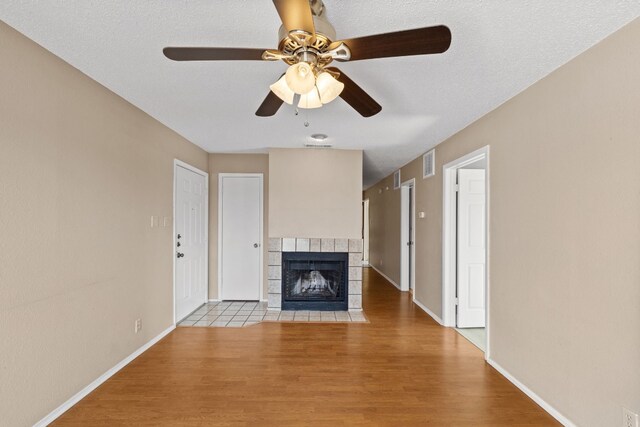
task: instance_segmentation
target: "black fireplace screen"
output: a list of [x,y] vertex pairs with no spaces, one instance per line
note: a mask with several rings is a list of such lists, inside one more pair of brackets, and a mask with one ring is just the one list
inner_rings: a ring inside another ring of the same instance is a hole
[[282,309],[339,310],[347,309],[348,257],[346,253],[286,252],[283,255],[282,288]]

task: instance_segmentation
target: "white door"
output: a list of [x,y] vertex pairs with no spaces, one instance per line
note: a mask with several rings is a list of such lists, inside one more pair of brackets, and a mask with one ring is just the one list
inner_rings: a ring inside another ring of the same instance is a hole
[[476,169],[458,169],[458,176],[457,243],[457,294],[458,298],[457,317],[457,328],[485,327],[485,270],[486,252],[485,185],[485,171]]
[[369,199],[365,199],[363,203],[363,265],[369,265]]
[[408,259],[408,271],[409,279],[408,277],[409,287],[410,291],[414,292],[414,280],[415,282],[414,273],[415,267],[414,260],[415,246],[414,235],[415,237],[414,228],[414,187],[409,185],[408,202],[409,206],[408,213],[408,234],[407,236],[409,248]]
[[414,184],[410,183],[406,183],[401,186],[401,249],[400,260],[401,264],[400,279],[400,291],[413,291],[414,283],[414,244]]
[[262,201],[263,179],[261,174],[244,175],[226,174],[219,174],[219,181],[219,231],[220,253],[219,257],[221,300],[259,300],[262,277]]
[[180,320],[207,301],[207,277],[208,273],[207,254],[207,177],[176,164],[175,169],[175,245],[175,255],[176,259],[175,268],[175,303],[176,321]]

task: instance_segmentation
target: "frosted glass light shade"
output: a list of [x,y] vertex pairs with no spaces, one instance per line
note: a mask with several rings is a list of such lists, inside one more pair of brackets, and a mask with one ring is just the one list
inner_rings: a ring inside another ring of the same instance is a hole
[[295,93],[290,89],[286,82],[285,76],[282,76],[279,80],[270,86],[271,91],[281,99],[288,104],[292,105]]
[[291,90],[298,94],[303,95],[307,93],[313,89],[315,85],[315,80],[316,80],[310,65],[305,62],[300,62],[291,66],[286,70],[285,79],[287,84]]
[[316,85],[318,89],[319,95],[322,103],[326,104],[332,101],[337,97],[338,97],[344,88],[344,84],[340,82],[328,73],[323,71],[316,79]]
[[321,107],[323,105],[320,99],[320,97],[317,89],[314,87],[311,91],[301,96],[298,105],[299,108],[308,109],[312,109]]

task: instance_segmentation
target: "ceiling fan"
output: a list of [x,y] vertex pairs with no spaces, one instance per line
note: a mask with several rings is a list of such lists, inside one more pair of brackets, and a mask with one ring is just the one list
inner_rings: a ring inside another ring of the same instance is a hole
[[262,117],[273,116],[284,102],[292,105],[295,101],[299,108],[318,108],[339,96],[364,117],[370,117],[381,111],[382,107],[350,78],[337,68],[328,66],[335,60],[341,62],[380,58],[443,53],[448,49],[451,43],[451,31],[445,26],[436,26],[341,40],[337,40],[335,29],[326,19],[323,0],[272,0],[283,23],[280,28],[278,49],[187,47],[167,47],[162,50],[167,58],[177,61],[254,60],[276,61],[281,60],[290,65],[286,72],[271,86],[271,90],[255,114]]

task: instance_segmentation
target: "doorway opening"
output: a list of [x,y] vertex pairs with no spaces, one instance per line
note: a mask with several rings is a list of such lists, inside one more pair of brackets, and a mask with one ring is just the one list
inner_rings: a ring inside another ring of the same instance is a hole
[[369,199],[365,199],[363,202],[363,259],[362,263],[364,267],[369,267],[369,225],[370,227],[369,220]]
[[489,192],[489,147],[486,146],[445,165],[443,169],[443,193],[444,199],[443,228],[443,322],[445,326],[453,327],[475,345],[485,352],[485,358],[489,358],[489,283],[488,260],[489,251],[488,232]]
[[413,292],[415,288],[415,178],[401,184],[401,275],[400,290]]
[[174,323],[178,322],[202,305],[208,301],[208,173],[178,160],[174,160],[173,242],[174,300]]

